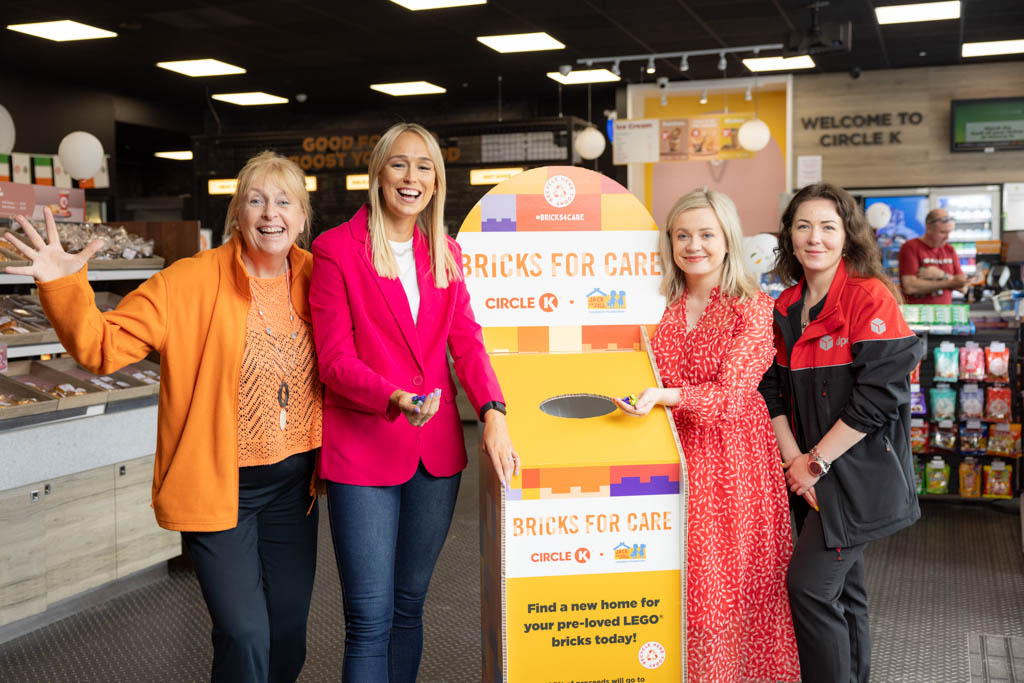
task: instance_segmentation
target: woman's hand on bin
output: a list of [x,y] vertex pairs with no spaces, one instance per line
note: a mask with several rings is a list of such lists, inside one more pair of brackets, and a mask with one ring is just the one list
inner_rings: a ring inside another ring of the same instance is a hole
[[511,481],[512,477],[520,473],[520,464],[519,457],[512,444],[508,430],[505,415],[497,410],[488,410],[484,416],[484,425],[481,443],[481,451],[489,457],[501,484],[507,487]]
[[76,273],[82,269],[86,263],[103,245],[103,240],[95,240],[89,244],[78,254],[66,253],[61,245],[51,210],[46,206],[44,213],[48,244],[39,234],[30,222],[23,216],[19,215],[15,218],[25,232],[33,246],[27,245],[8,232],[5,239],[12,244],[27,258],[32,262],[30,266],[6,267],[6,272],[10,274],[32,276],[36,281],[45,282],[61,278]]

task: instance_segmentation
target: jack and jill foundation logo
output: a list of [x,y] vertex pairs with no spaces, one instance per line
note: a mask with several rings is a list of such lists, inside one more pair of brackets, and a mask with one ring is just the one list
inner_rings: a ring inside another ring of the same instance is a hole
[[568,177],[564,175],[555,175],[547,180],[544,187],[544,196],[546,201],[552,206],[558,208],[562,208],[567,206],[573,202],[576,192],[575,186],[572,180]]

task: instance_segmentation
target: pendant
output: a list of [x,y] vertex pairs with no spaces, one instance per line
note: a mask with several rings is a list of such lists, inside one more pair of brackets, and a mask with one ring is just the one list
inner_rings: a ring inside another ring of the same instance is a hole
[[286,428],[287,421],[286,416],[286,409],[282,408],[280,412],[279,421],[280,428],[283,432]]
[[282,380],[282,381],[279,387],[278,396],[279,405],[283,408],[286,408],[288,404],[290,396],[290,389],[286,381]]

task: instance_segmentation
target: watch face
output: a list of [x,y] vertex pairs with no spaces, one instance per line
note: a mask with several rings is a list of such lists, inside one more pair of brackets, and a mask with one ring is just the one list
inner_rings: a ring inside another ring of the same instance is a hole
[[817,461],[812,459],[808,463],[808,469],[811,474],[815,476],[821,476],[823,470],[821,466]]

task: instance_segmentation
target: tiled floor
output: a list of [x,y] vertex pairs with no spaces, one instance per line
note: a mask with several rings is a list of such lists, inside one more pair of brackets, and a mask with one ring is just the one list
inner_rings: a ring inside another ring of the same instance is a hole
[[[1024,647],[1024,564],[1018,518],[982,504],[928,503],[923,506],[923,518],[916,526],[869,547],[867,564],[873,643],[873,682],[878,683],[923,683],[1024,682],[1021,660]],[[212,651],[209,642],[209,620],[193,575],[178,571],[168,579],[120,597],[0,646],[0,681],[63,683],[183,683],[207,680]],[[420,680],[431,683],[456,683],[480,681],[479,588],[479,557],[476,472],[473,464],[465,474],[452,528],[428,598],[425,649]],[[322,514],[320,557],[309,627],[309,654],[300,682],[339,681],[344,638],[340,592],[326,520]],[[978,665],[972,677],[972,653]]]

